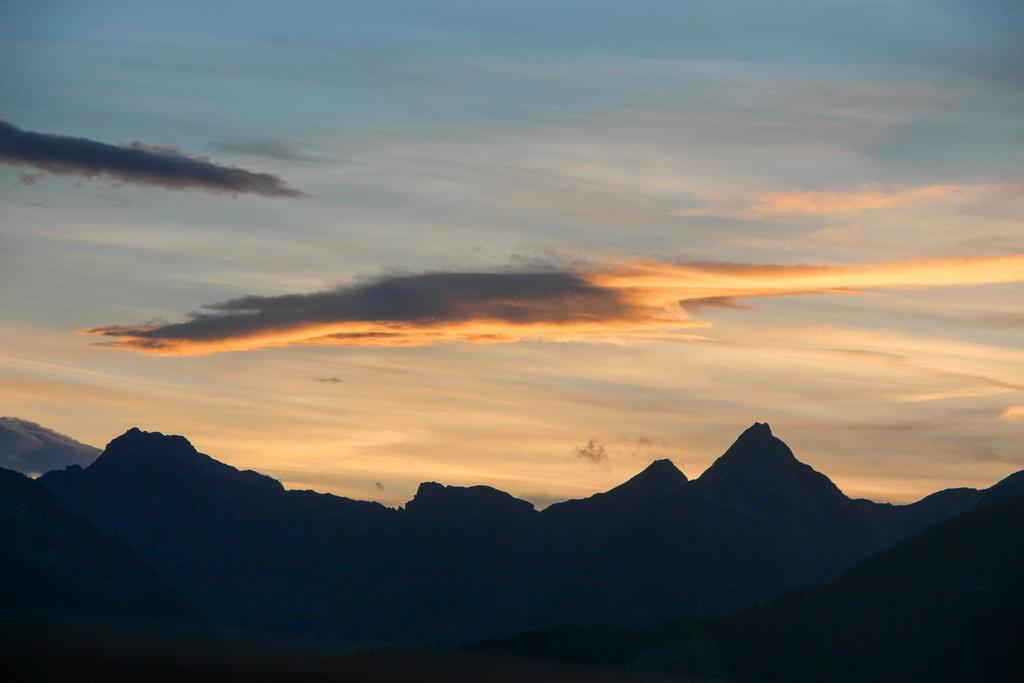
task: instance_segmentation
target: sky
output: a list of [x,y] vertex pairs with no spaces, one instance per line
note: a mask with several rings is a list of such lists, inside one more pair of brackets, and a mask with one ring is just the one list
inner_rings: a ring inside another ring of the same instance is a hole
[[422,481],[493,485],[540,505],[609,488],[664,456],[695,478],[753,421],[767,421],[803,461],[828,474],[848,495],[903,503],[949,486],[987,486],[1024,466],[1024,87],[1024,4],[934,0],[722,2],[464,1],[84,3],[0,1],[0,414],[29,419],[99,447],[130,427],[187,435],[199,449],[235,466],[260,470],[296,487],[401,505]]

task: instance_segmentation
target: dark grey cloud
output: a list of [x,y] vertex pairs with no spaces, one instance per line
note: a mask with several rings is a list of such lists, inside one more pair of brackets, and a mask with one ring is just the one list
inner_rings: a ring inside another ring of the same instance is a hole
[[[240,168],[218,165],[204,158],[189,156],[174,148],[152,146],[137,142],[122,146],[77,137],[54,135],[23,130],[0,119],[0,163],[16,166],[28,166],[47,173],[91,177],[107,177],[123,182],[177,190],[190,189],[229,194],[254,194],[266,196],[297,197],[304,196],[302,192],[289,186],[284,180],[274,174],[254,172]],[[37,174],[22,174],[23,182],[35,182]]]
[[30,476],[35,476],[54,469],[59,469],[72,464],[83,466],[90,464],[99,454],[99,450],[29,421],[13,417],[0,417],[0,467],[16,470]]
[[547,323],[564,325],[638,318],[642,313],[623,299],[620,291],[597,286],[575,274],[564,272],[459,273],[443,272],[414,275],[391,276],[323,292],[276,296],[248,296],[206,306],[204,310],[193,313],[187,321],[173,324],[101,327],[88,332],[123,339],[113,344],[143,350],[157,350],[185,342],[214,342],[248,338],[275,332],[338,323],[396,324],[385,330],[342,332],[328,336],[338,341],[370,339],[384,343],[405,341],[416,334],[411,328],[436,332],[447,324],[486,320],[516,325]]
[[374,485],[376,489],[380,490],[384,490],[384,486],[381,482],[377,481]]
[[591,438],[585,445],[576,447],[574,451],[577,458],[584,459],[596,464],[601,464],[607,460],[608,454],[604,445],[595,439]]

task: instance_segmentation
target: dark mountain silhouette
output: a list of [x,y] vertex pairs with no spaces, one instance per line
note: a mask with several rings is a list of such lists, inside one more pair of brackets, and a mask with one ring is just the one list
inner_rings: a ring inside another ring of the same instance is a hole
[[1010,500],[1019,496],[1024,496],[1024,471],[1020,471],[1005,478],[989,489],[982,493],[978,502],[978,506],[993,504],[1001,501]]
[[572,516],[577,511],[585,515],[599,510],[609,513],[616,513],[639,506],[648,505],[683,489],[688,482],[687,476],[668,459],[661,459],[653,462],[644,470],[626,482],[606,492],[595,494],[589,498],[555,503],[545,510],[546,514],[556,517]]
[[444,519],[456,522],[467,517],[483,515],[492,521],[523,519],[530,516],[534,511],[533,504],[516,498],[505,492],[486,486],[459,487],[442,485],[435,482],[421,483],[416,494],[405,506],[405,511],[411,516],[419,518]]
[[724,509],[744,520],[739,523],[757,538],[771,541],[764,555],[748,555],[748,562],[767,561],[740,585],[731,586],[732,595],[744,598],[731,601],[730,610],[778,596],[780,585],[785,590],[833,579],[854,563],[930,525],[971,508],[979,498],[977,490],[964,488],[944,490],[906,507],[848,498],[824,475],[796,459],[788,445],[773,435],[768,424],[754,423],[692,485],[692,493],[703,501],[702,509]]
[[44,650],[59,642],[98,638],[100,633],[138,631],[144,628],[164,634],[185,627],[203,628],[200,612],[168,586],[125,545],[99,531],[90,523],[65,512],[42,485],[14,471],[0,468],[0,580],[5,594],[0,604],[0,643],[5,648],[17,644],[27,649]]
[[251,471],[240,471],[195,451],[185,438],[131,430],[111,442],[101,456],[85,470],[72,466],[39,478],[69,509],[92,520],[97,526],[125,541],[169,582],[200,607],[211,622],[230,631],[270,631],[351,637],[345,627],[356,620],[350,609],[370,613],[390,547],[383,539],[396,512],[383,506],[304,491],[285,491],[278,481]]
[[574,662],[632,670],[755,681],[1018,681],[1024,671],[1024,516],[1024,498],[1020,472],[997,485],[972,510],[935,525],[858,564],[832,584],[793,592],[768,605],[719,619],[673,621],[641,629],[610,626],[559,627],[526,633],[509,639],[472,644],[467,650],[517,655],[528,659]]
[[766,425],[754,424],[701,478],[690,482],[669,460],[656,461],[633,479],[605,493],[536,510],[529,503],[487,486],[455,487],[425,482],[403,510],[309,491],[286,491],[272,478],[230,467],[194,450],[185,438],[132,430],[114,440],[91,466],[51,472],[39,479],[62,504],[128,545],[213,623],[231,632],[268,633],[358,643],[456,643],[558,624],[614,623],[635,626],[672,618],[713,616],[769,601],[791,590],[833,580],[855,563],[924,528],[974,507],[980,493],[971,489],[945,491],[905,507],[848,499],[824,476],[800,462]]
[[699,495],[754,517],[772,516],[779,511],[789,511],[797,514],[829,511],[848,502],[842,492],[824,475],[798,460],[786,444],[774,436],[768,424],[756,423],[740,435],[733,445],[706,470],[696,482]]
[[100,450],[82,443],[32,422],[14,417],[0,417],[0,467],[11,469],[32,476],[36,476],[45,472],[72,464],[86,466],[100,454]]

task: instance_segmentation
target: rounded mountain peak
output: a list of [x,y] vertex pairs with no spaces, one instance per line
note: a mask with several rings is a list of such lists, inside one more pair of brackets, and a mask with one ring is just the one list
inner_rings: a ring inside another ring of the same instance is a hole
[[144,431],[136,427],[132,427],[122,435],[112,440],[95,462],[83,471],[92,476],[125,477],[137,482],[150,480],[163,481],[173,479],[193,482],[219,480],[229,480],[280,491],[284,487],[271,477],[248,470],[239,470],[196,450],[190,441],[183,436]]
[[467,487],[442,485],[436,482],[424,482],[419,485],[416,495],[404,506],[407,512],[419,516],[467,516],[508,517],[529,514],[535,511],[532,503],[516,498],[510,494],[492,487],[481,485]]

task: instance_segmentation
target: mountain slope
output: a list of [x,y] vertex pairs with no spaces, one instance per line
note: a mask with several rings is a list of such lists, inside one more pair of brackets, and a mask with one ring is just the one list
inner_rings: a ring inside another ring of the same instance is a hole
[[47,646],[49,642],[89,636],[89,632],[104,629],[138,630],[145,626],[151,628],[202,627],[203,622],[197,610],[163,582],[123,544],[96,530],[89,522],[68,514],[57,505],[50,493],[37,483],[16,472],[0,468],[0,575],[5,597],[0,603],[0,641],[9,644],[17,642],[28,647]]
[[1015,681],[1024,671],[1024,501],[1024,493],[988,503],[925,530],[856,565],[833,584],[785,595],[771,604],[717,620],[672,622],[637,630],[614,627],[562,627],[526,633],[506,640],[478,643],[469,649],[544,659],[668,673],[754,681]]
[[51,472],[39,479],[63,505],[125,542],[218,626],[233,630],[264,631],[355,642],[451,643],[558,624],[613,623],[637,626],[680,616],[711,616],[765,602],[787,591],[830,580],[856,562],[918,530],[973,506],[979,493],[967,489],[943,493],[907,507],[847,499],[827,478],[799,462],[766,425],[755,424],[697,481],[689,481],[670,461],[659,461],[612,491],[536,511],[531,504],[489,487],[452,487],[426,482],[403,510],[306,491],[285,491],[278,482],[256,473],[239,471],[198,452],[184,438],[132,430],[114,440],[90,467]]
[[[791,589],[833,579],[854,563],[936,522],[971,509],[978,497],[977,490],[964,488],[939,492],[911,505],[897,506],[847,498],[826,476],[798,460],[784,442],[773,435],[768,424],[755,423],[693,483],[693,494],[703,500],[705,508],[726,509],[749,520],[757,526],[756,535],[770,539],[777,556],[759,571],[764,590],[750,598],[763,602],[780,586]],[[799,557],[799,562],[788,561],[789,557]]]
[[93,521],[97,526],[127,543],[199,608],[215,624],[230,629],[348,635],[346,625],[352,611],[373,612],[373,596],[386,568],[387,545],[380,542],[395,512],[379,505],[305,491],[285,491],[278,481],[250,471],[240,471],[196,451],[183,437],[132,430],[112,441],[100,457],[87,469],[72,467],[48,473],[39,479],[68,509]]

